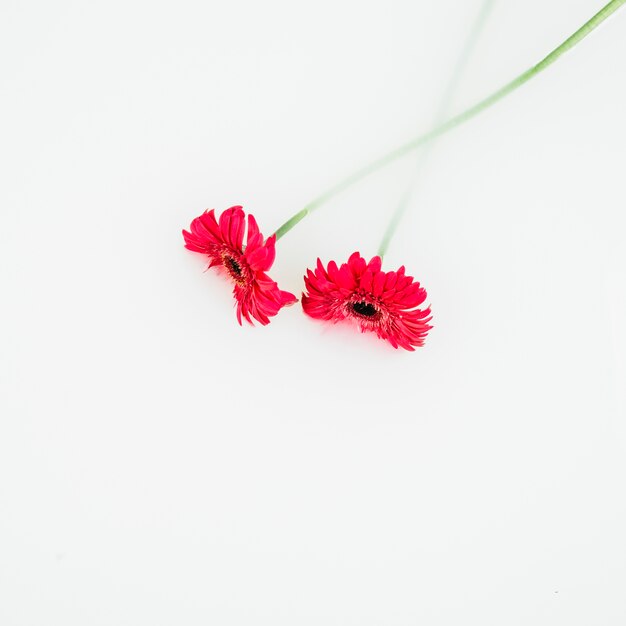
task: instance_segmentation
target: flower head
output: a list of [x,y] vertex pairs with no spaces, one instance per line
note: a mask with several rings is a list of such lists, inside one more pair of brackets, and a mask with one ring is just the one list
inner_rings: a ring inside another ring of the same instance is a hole
[[191,222],[190,231],[182,230],[186,249],[207,255],[210,260],[209,267],[218,267],[234,284],[233,294],[237,303],[237,319],[242,325],[242,317],[252,324],[252,318],[264,325],[269,323],[269,318],[277,314],[282,307],[296,302],[297,298],[291,293],[280,290],[277,284],[266,273],[271,267],[275,258],[275,234],[264,241],[254,217],[248,213],[246,245],[243,244],[246,227],[246,216],[241,206],[234,206],[220,213],[219,221],[215,219],[215,210],[206,211]]
[[412,277],[405,275],[404,265],[396,271],[386,272],[381,271],[382,260],[380,256],[373,257],[368,263],[355,251],[346,262],[339,267],[331,260],[326,269],[318,258],[316,270],[308,270],[304,279],[308,293],[303,293],[302,304],[305,313],[314,318],[336,323],[345,320],[350,320],[357,324],[362,332],[370,331],[376,333],[379,338],[387,340],[396,348],[400,347],[411,351],[422,344],[431,327],[428,322],[432,319],[430,307],[423,309],[418,308],[426,299],[427,293]]

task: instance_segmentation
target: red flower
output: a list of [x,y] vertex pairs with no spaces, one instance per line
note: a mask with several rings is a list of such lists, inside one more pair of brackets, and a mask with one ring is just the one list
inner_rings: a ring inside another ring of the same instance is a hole
[[396,348],[400,347],[412,351],[417,346],[422,346],[427,333],[432,327],[427,323],[432,319],[430,306],[422,310],[417,308],[426,300],[427,293],[412,277],[406,276],[404,265],[395,272],[381,272],[382,259],[378,256],[373,257],[369,263],[356,252],[340,267],[331,260],[326,270],[321,261],[317,259],[317,267],[314,271],[308,270],[304,279],[308,293],[303,293],[302,304],[305,313],[314,318],[336,323],[348,319],[354,321],[362,332],[371,331],[376,333],[379,338],[387,340]]
[[271,268],[275,258],[275,234],[268,238],[265,242],[254,217],[249,214],[247,220],[247,244],[243,245],[245,226],[245,214],[241,206],[234,206],[222,212],[217,222],[214,210],[206,211],[191,222],[190,231],[182,231],[187,249],[208,255],[210,259],[209,267],[216,266],[224,271],[234,284],[233,294],[237,302],[237,319],[241,325],[243,316],[249,323],[253,323],[251,317],[264,325],[269,323],[269,317],[275,316],[282,307],[294,303],[298,300],[293,294],[279,289],[277,284],[265,272]]

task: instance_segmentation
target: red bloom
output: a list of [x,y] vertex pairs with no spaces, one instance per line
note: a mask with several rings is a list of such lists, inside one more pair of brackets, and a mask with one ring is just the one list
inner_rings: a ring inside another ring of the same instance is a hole
[[356,252],[340,267],[331,260],[326,270],[318,258],[315,271],[308,270],[304,279],[308,293],[303,293],[302,304],[305,313],[312,317],[336,323],[348,319],[354,321],[362,332],[371,331],[376,333],[379,338],[387,340],[396,348],[400,347],[412,351],[417,346],[422,346],[427,333],[432,327],[427,323],[432,319],[430,306],[422,310],[417,308],[426,300],[427,292],[410,276],[406,276],[404,265],[395,272],[381,272],[382,259],[378,256],[373,257],[369,263]]
[[247,243],[243,245],[245,226],[245,214],[241,206],[233,206],[222,213],[217,221],[215,217],[215,210],[206,211],[191,222],[190,232],[182,230],[186,248],[190,250],[208,255],[210,259],[209,267],[216,266],[224,271],[234,284],[233,294],[237,302],[237,319],[241,325],[243,316],[249,323],[253,323],[251,317],[264,325],[269,323],[269,317],[275,316],[282,307],[294,303],[298,300],[293,294],[279,289],[277,284],[265,272],[271,268],[275,258],[275,234],[268,238],[265,242],[254,217],[248,214]]

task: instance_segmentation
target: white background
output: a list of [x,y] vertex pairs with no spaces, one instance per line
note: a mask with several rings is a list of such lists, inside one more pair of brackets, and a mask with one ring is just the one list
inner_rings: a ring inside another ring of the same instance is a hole
[[[439,141],[422,170],[411,210],[384,261],[387,270],[403,264],[427,288],[436,326],[423,349],[410,354],[344,327],[327,328],[303,316],[299,305],[283,310],[268,328],[237,326],[229,286],[183,246],[180,230],[205,209],[244,204],[268,234],[310,199],[356,168],[427,129],[480,2],[387,1],[23,2],[4,0],[0,13],[1,123],[0,258],[0,623],[4,626],[384,625],[622,626],[626,621],[626,296],[624,236],[626,133],[626,8],[536,79],[485,114]],[[272,274],[283,288],[301,294],[303,270],[317,258],[343,260],[356,249],[370,257],[414,168],[409,158],[332,201],[281,240]],[[603,0],[497,0],[452,108],[460,111],[540,59],[601,7]]]

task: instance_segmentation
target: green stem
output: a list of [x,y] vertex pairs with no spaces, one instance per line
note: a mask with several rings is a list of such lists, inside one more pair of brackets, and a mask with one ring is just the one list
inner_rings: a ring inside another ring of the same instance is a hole
[[[483,0],[480,10],[461,50],[456,65],[440,102],[433,126],[437,127],[446,119],[449,109],[470,57],[491,11],[494,0]],[[435,142],[430,142],[418,155],[413,176],[401,198],[389,222],[379,246],[378,255],[383,258],[394,235],[410,203],[415,187],[419,172],[426,160],[429,150],[433,148]]]
[[290,230],[303,219],[308,215],[309,211],[307,208],[304,208],[289,219],[282,225],[276,230],[275,234],[277,239],[279,239],[286,233]]
[[428,132],[404,144],[357,171],[308,203],[305,207],[276,230],[277,239],[285,234],[307,215],[311,213],[332,198],[372,173],[386,166],[454,128],[463,124],[514,91],[544,70],[565,53],[576,45],[593,30],[626,3],[626,0],[612,0],[574,33],[538,63],[481,101]]

